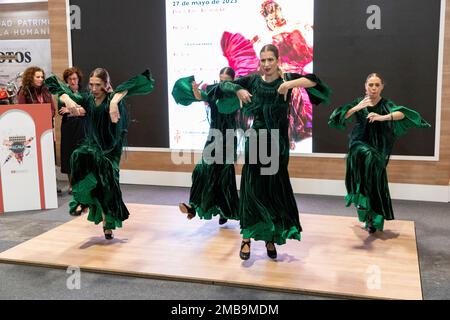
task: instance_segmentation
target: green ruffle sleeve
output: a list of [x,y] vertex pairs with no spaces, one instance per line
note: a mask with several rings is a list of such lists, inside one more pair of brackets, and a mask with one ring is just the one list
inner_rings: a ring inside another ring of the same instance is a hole
[[192,84],[195,80],[195,76],[188,76],[190,77],[179,78],[175,83],[172,91],[172,95],[176,102],[176,103],[184,106],[188,106],[195,102],[202,101],[208,101],[208,95],[201,89],[200,92],[203,99],[199,100],[195,96],[192,89]]
[[322,103],[325,104],[330,104],[330,97],[332,93],[331,88],[321,81],[321,79],[314,74],[300,75],[296,74],[286,73],[284,78],[289,81],[297,79],[303,77],[316,83],[314,87],[309,88],[305,88],[308,94],[310,101],[313,105],[318,105]]
[[233,81],[229,81],[221,82],[218,87],[224,96],[227,96],[235,94],[240,90],[243,89],[250,90],[251,84],[255,79],[258,75],[254,74],[238,78]]
[[114,92],[119,93],[119,92],[128,91],[127,96],[128,97],[140,95],[144,95],[148,94],[152,92],[154,88],[154,80],[151,76],[148,69],[141,74],[132,78],[116,87]]
[[229,81],[225,82],[220,83],[220,87],[221,91],[225,94],[235,94],[240,90],[245,88],[240,85]]
[[339,129],[344,129],[346,126],[347,122],[351,122],[352,117],[350,117],[346,119],[345,116],[348,111],[359,103],[362,99],[363,98],[358,98],[358,99],[349,104],[336,108],[332,113],[329,118],[328,123],[329,127]]
[[391,112],[395,112],[398,111],[403,113],[405,117],[402,120],[394,121],[394,136],[398,137],[406,133],[408,129],[413,128],[429,128],[432,126],[422,118],[418,112],[402,106],[394,106],[390,108]]
[[239,110],[240,106],[240,102],[235,93],[234,92],[230,93],[230,92],[226,93],[219,89],[220,84],[214,84],[216,85],[211,85],[207,87],[206,92],[207,90],[208,100],[215,101],[217,108],[219,113],[226,114],[231,114]]
[[[246,76],[238,78],[233,81],[227,81],[219,83],[217,89],[221,96],[223,100],[218,104],[222,104],[221,110],[229,110],[229,113],[232,113],[240,108],[240,102],[236,95],[237,91],[244,89],[249,91],[252,85],[258,75],[252,74]],[[254,103],[249,103],[242,106],[242,115],[248,116],[252,116],[252,112],[255,107]],[[226,112],[220,111],[218,112],[224,113]],[[227,107],[223,106],[227,104]]]
[[[45,84],[48,88],[50,92],[51,93],[55,95],[62,96],[60,95],[66,94],[76,103],[82,105],[84,100],[84,96],[83,95],[79,93],[75,93],[69,88],[67,84],[66,84],[60,80],[54,75],[51,76],[45,80]],[[59,98],[58,100],[58,105],[59,103]]]
[[224,98],[216,100],[216,104],[218,108],[219,113],[226,114],[231,114],[235,112],[240,109],[240,104],[239,99],[235,96],[233,97]]

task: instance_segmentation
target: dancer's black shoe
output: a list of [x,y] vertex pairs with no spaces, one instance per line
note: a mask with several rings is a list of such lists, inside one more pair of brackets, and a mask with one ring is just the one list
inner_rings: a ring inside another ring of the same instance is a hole
[[371,234],[372,234],[376,232],[377,230],[372,224],[371,222],[368,222],[366,229],[370,235]]
[[104,235],[106,240],[112,240],[114,237],[112,230],[106,229],[104,227]]
[[185,203],[179,203],[179,209],[182,213],[187,214],[187,218],[190,220],[194,218],[196,216],[196,212],[194,208],[190,206]]
[[369,216],[367,223],[366,229],[370,235],[371,234],[372,234],[376,232],[378,230],[373,226],[373,222],[371,218]]
[[78,205],[75,211],[71,212],[68,213],[72,216],[80,216],[82,214],[83,210],[84,209],[82,205]]
[[[250,240],[246,241],[243,240],[241,244],[240,257],[243,260],[248,260],[250,258],[250,246],[251,242]],[[242,249],[246,246],[248,246],[249,248],[249,252],[243,252]]]
[[[273,242],[266,241],[266,248],[268,257],[272,259],[276,259],[277,257],[277,253],[275,245]],[[273,247],[273,249],[269,248],[270,245],[274,246]]]

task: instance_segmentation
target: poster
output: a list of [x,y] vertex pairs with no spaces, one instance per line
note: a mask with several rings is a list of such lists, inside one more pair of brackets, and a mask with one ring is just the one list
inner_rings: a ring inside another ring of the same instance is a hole
[[[314,23],[314,0],[304,0],[251,1],[246,0],[214,0],[210,1],[166,1],[166,15],[169,103],[170,149],[199,150],[203,148],[209,130],[208,107],[202,102],[195,103],[190,106],[177,105],[170,93],[176,80],[183,77],[194,75],[197,82],[212,84],[218,81],[220,69],[227,66],[234,68],[238,77],[259,71],[258,60],[260,49],[266,44],[273,43],[280,49],[280,60],[283,71],[303,74],[312,72],[313,67]],[[312,107],[304,89],[295,93],[290,107],[291,121],[291,152],[312,153]]]

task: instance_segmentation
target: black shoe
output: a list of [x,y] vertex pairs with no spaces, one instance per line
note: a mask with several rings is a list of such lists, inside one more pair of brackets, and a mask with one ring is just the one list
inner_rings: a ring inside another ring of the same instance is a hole
[[220,217],[219,220],[219,225],[223,225],[223,224],[227,223],[228,219],[224,218],[225,217]]
[[367,221],[367,224],[366,229],[370,235],[371,234],[372,234],[376,232],[377,230],[373,225],[373,221],[371,217],[369,217]]
[[75,211],[68,213],[72,216],[80,216],[82,214],[83,210],[84,209],[82,205],[78,205]]
[[[267,253],[268,257],[272,259],[276,259],[277,257],[277,253],[275,245],[273,242],[266,241],[266,245]],[[269,249],[269,244],[272,244],[273,248],[273,250]]]
[[251,241],[249,240],[250,241],[245,241],[243,240],[241,244],[240,257],[243,260],[248,260],[250,257],[250,251],[246,253],[242,252],[242,250],[244,247],[244,246],[248,245],[248,246],[250,250],[250,245]]
[[62,189],[61,188],[57,188],[57,194],[61,194],[62,193]]
[[366,230],[367,230],[369,234],[372,234],[376,232],[378,230],[371,224],[373,223],[368,223],[367,228],[366,226]]
[[[104,233],[105,239],[110,240],[111,240],[115,237],[114,236],[112,232],[112,230],[104,229]],[[106,231],[111,231],[111,233],[106,233]]]
[[182,213],[187,214],[187,218],[190,220],[196,216],[196,212],[195,209],[188,205],[184,203],[179,203],[179,209]]

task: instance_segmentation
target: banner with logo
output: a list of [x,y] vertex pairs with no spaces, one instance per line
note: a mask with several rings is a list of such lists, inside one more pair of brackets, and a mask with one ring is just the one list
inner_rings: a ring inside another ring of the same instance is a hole
[[48,209],[57,208],[57,194],[53,137],[50,104],[39,104],[37,105],[9,105],[0,107],[0,213],[5,212]]

